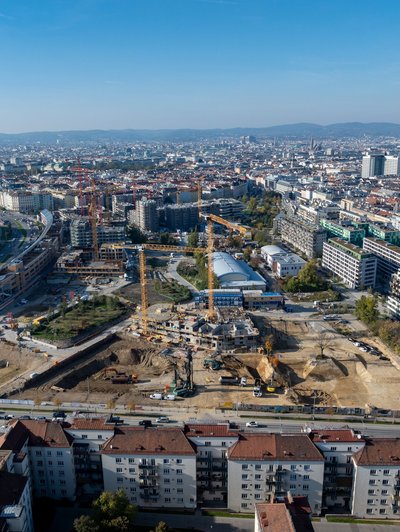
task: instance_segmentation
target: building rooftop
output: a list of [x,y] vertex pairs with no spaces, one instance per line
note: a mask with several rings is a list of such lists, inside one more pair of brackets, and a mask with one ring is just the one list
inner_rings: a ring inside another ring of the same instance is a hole
[[238,431],[232,428],[227,424],[212,424],[208,425],[198,424],[186,424],[184,427],[184,432],[187,437],[227,437],[238,436]]
[[312,532],[314,529],[310,519],[311,513],[311,509],[309,505],[307,497],[298,496],[300,497],[288,497],[281,501],[276,501],[272,503],[256,503],[255,508],[255,517],[262,532]]
[[238,441],[229,449],[229,459],[238,461],[255,460],[270,461],[268,460],[291,461],[323,461],[324,459],[320,452],[313,444],[306,434],[289,435],[260,433],[256,434],[245,434],[241,433]]
[[308,434],[310,438],[314,443],[325,442],[361,442],[365,441],[360,434],[356,434],[352,429],[341,429],[337,430],[323,429],[319,430],[313,430]]
[[185,436],[181,429],[173,428],[139,428],[133,427],[125,428],[119,427],[115,429],[115,434],[105,444],[102,451],[103,454],[122,454],[145,455],[151,454],[158,455],[182,455],[195,456],[196,453],[194,447]]
[[106,417],[101,418],[75,418],[68,424],[64,424],[65,428],[70,429],[91,431],[89,430],[107,430],[114,431],[115,423],[108,422]]
[[353,459],[358,466],[366,466],[370,465],[383,466],[385,465],[398,467],[400,470],[400,438],[375,438],[366,441],[366,445],[354,455]]

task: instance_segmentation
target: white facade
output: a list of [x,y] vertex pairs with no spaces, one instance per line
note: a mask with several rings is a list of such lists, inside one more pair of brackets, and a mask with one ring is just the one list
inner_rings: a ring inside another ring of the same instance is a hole
[[322,266],[332,272],[343,280],[347,287],[354,289],[362,289],[375,286],[377,267],[377,258],[370,253],[367,252],[355,245],[337,238],[333,238],[323,244]]
[[39,192],[14,192],[4,191],[0,193],[0,206],[7,210],[11,210],[23,213],[34,213],[44,209],[53,210],[54,206],[53,198],[51,194]]

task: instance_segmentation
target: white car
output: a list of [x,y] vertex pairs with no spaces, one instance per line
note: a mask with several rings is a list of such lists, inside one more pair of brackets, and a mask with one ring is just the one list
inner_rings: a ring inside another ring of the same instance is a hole
[[258,423],[255,421],[251,421],[246,423],[246,427],[251,428],[256,428],[258,427]]
[[161,416],[156,419],[156,423],[169,423],[170,421],[169,417],[165,416]]

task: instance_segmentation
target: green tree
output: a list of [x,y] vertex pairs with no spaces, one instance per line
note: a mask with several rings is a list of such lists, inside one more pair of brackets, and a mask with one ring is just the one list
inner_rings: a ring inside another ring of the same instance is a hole
[[93,514],[90,516],[82,516],[74,521],[74,528],[75,532],[128,532],[133,530],[133,522],[137,511],[135,506],[131,504],[124,490],[120,489],[113,493],[105,491],[93,502]]
[[133,225],[134,226],[130,226],[127,230],[127,234],[133,244],[141,244],[146,242],[147,240],[147,236],[137,227]]
[[363,295],[355,304],[355,313],[357,317],[362,321],[367,324],[371,324],[377,320],[379,316],[378,308],[377,304],[378,302],[376,296],[367,296]]
[[169,527],[165,522],[161,521],[160,521],[155,528],[150,532],[169,532],[170,528]]
[[198,247],[199,237],[199,235],[197,231],[192,231],[188,236],[188,246],[191,247]]
[[163,245],[177,245],[177,243],[175,239],[167,232],[160,234],[160,243]]

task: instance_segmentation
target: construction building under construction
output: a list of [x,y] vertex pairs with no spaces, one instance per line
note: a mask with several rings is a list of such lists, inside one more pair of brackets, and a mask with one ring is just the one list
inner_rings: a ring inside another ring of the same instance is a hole
[[85,260],[84,254],[84,250],[76,250],[68,253],[65,253],[59,257],[56,263],[56,269],[58,273],[64,273],[81,277],[85,277],[89,276],[94,277],[122,277],[124,274],[124,269],[121,261],[95,260]]

